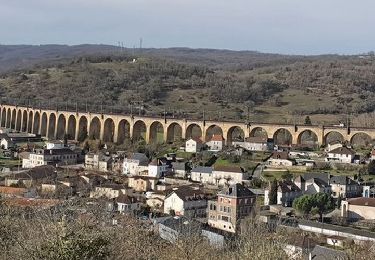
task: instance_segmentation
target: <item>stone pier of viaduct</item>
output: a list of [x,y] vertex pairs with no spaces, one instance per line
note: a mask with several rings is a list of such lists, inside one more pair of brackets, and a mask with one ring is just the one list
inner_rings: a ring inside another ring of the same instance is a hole
[[316,138],[317,144],[324,145],[329,134],[334,132],[342,137],[343,141],[352,142],[354,137],[358,134],[366,135],[371,140],[375,139],[375,129],[369,128],[352,127],[348,128],[327,126],[309,125],[276,124],[233,122],[167,118],[156,118],[144,116],[109,114],[55,110],[47,110],[30,107],[26,107],[6,105],[2,104],[0,107],[0,120],[1,126],[13,129],[17,131],[39,134],[50,139],[62,139],[66,134],[69,139],[77,140],[82,136],[87,136],[93,139],[99,139],[105,142],[112,142],[121,143],[128,139],[134,139],[143,137],[147,143],[153,142],[160,139],[166,142],[173,141],[179,139],[186,139],[190,137],[195,133],[203,139],[208,139],[213,128],[221,133],[228,143],[232,142],[233,138],[233,133],[240,133],[241,137],[247,137],[254,136],[255,132],[261,129],[269,138],[273,138],[281,130],[290,134],[292,144],[301,144],[301,138],[304,132],[312,133]]

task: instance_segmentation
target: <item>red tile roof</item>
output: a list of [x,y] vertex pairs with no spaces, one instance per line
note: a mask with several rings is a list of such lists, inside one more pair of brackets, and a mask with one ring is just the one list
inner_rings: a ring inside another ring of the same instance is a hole
[[27,189],[23,188],[11,187],[4,186],[0,186],[0,193],[4,194],[13,195],[23,196],[26,191],[27,193]]
[[222,135],[215,135],[215,134],[211,137],[210,141],[224,141],[224,139]]

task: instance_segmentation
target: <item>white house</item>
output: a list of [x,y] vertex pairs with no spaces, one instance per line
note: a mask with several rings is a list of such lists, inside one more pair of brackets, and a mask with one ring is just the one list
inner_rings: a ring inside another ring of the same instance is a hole
[[332,150],[327,153],[326,161],[330,161],[344,163],[352,163],[354,160],[355,155],[355,151],[349,148],[345,147],[339,147],[337,148]]
[[187,166],[186,162],[172,162],[172,170],[174,174],[175,177],[185,178],[187,173]]
[[105,197],[109,199],[117,198],[118,197],[122,194],[124,194],[126,193],[126,189],[124,186],[116,184],[104,184],[100,186],[96,186],[94,190],[90,192],[90,198],[98,198]]
[[[301,190],[294,182],[288,180],[285,180],[278,182],[277,189],[277,204],[279,205],[288,206],[292,206],[293,200],[298,197],[302,195],[302,191]],[[266,189],[265,192],[264,204],[266,205],[270,205],[270,189]]]
[[148,170],[148,166],[149,160],[145,154],[141,153],[133,153],[132,155],[127,158],[124,159],[123,166],[123,173],[129,175],[140,175],[140,173]]
[[234,146],[238,146],[244,148],[248,150],[255,151],[268,151],[273,150],[274,143],[273,140],[265,137],[250,137],[245,140],[246,141],[240,142],[232,142],[233,147]]
[[120,213],[133,213],[141,209],[141,204],[135,197],[127,196],[129,195],[120,194],[119,197],[116,198],[117,210]]
[[341,217],[342,217],[355,220],[361,219],[368,220],[375,220],[375,198],[367,198],[361,197],[359,198],[351,198],[341,202]]
[[85,165],[86,169],[95,170],[106,172],[111,170],[111,168],[113,161],[112,157],[108,156],[98,153],[89,153],[85,155]]
[[61,149],[36,149],[29,154],[29,158],[24,158],[22,162],[22,168],[30,168],[43,165],[47,165],[60,166],[76,164],[78,155],[71,150],[67,148]]
[[191,174],[191,180],[197,182],[204,184],[220,186],[229,185],[240,183],[246,178],[245,174],[240,167],[222,166],[215,166],[214,168],[210,167],[197,167],[192,169]]
[[220,151],[222,150],[225,143],[225,141],[222,135],[216,135],[214,134],[211,138],[206,144],[209,148],[210,151]]
[[154,159],[153,161],[149,163],[148,168],[148,176],[150,177],[159,178],[161,177],[167,172],[168,168],[167,160],[164,158],[157,158],[159,159]]
[[213,178],[215,179],[217,185],[220,186],[229,185],[233,185],[238,183],[242,183],[246,176],[241,167],[235,166],[214,166],[213,174]]
[[302,192],[307,194],[324,193],[330,194],[332,190],[331,191],[331,186],[325,181],[320,178],[316,177],[308,178],[310,179],[305,180],[305,178],[301,176],[298,176],[294,181],[295,184],[300,188]]
[[199,166],[194,168],[191,171],[191,180],[195,182],[207,183],[211,184],[215,184],[214,180],[213,182],[213,177],[212,173],[214,168],[210,167]]
[[188,186],[181,186],[176,188],[170,193],[166,197],[164,201],[164,213],[169,214],[173,213],[178,216],[195,217],[205,217],[206,213],[207,203],[207,199],[204,193],[199,188]]
[[188,152],[192,153],[196,153],[202,150],[203,144],[202,140],[199,138],[190,138],[190,139],[186,141],[185,146],[185,151]]
[[295,163],[291,158],[290,160],[288,153],[286,152],[282,152],[274,151],[270,159],[267,161],[267,165],[273,167],[289,167],[294,165]]

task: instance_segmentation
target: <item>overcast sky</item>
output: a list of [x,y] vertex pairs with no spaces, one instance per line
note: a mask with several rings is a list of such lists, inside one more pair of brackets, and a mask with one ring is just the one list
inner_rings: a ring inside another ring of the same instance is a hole
[[342,54],[360,53],[375,50],[375,0],[204,0],[0,0],[0,44],[45,44],[50,43],[67,44],[100,43],[116,45],[119,40],[128,48],[139,44],[139,38],[143,37],[143,47],[177,47],[214,48],[240,50],[256,50],[264,52],[299,54],[337,53]]

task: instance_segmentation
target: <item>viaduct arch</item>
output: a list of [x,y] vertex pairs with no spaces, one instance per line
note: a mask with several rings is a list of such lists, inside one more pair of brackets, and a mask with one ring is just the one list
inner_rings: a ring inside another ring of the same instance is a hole
[[[92,113],[88,112],[54,110],[15,106],[0,104],[0,125],[14,130],[38,134],[53,139],[68,137],[69,139],[82,141],[86,138],[98,139],[107,142],[123,143],[127,140],[136,140],[143,139],[146,143],[155,142],[171,142],[196,137],[208,140],[214,134],[222,134],[228,145],[235,141],[241,141],[249,137],[262,135],[268,138],[277,139],[279,135],[285,136],[284,144],[302,144],[308,141],[320,146],[337,139],[337,140],[355,143],[359,136],[366,136],[365,144],[373,143],[375,139],[375,128],[349,127],[351,128],[310,125],[275,124],[235,122],[223,121],[209,121],[185,119],[151,117],[130,115]],[[306,133],[310,134],[305,137]]]

